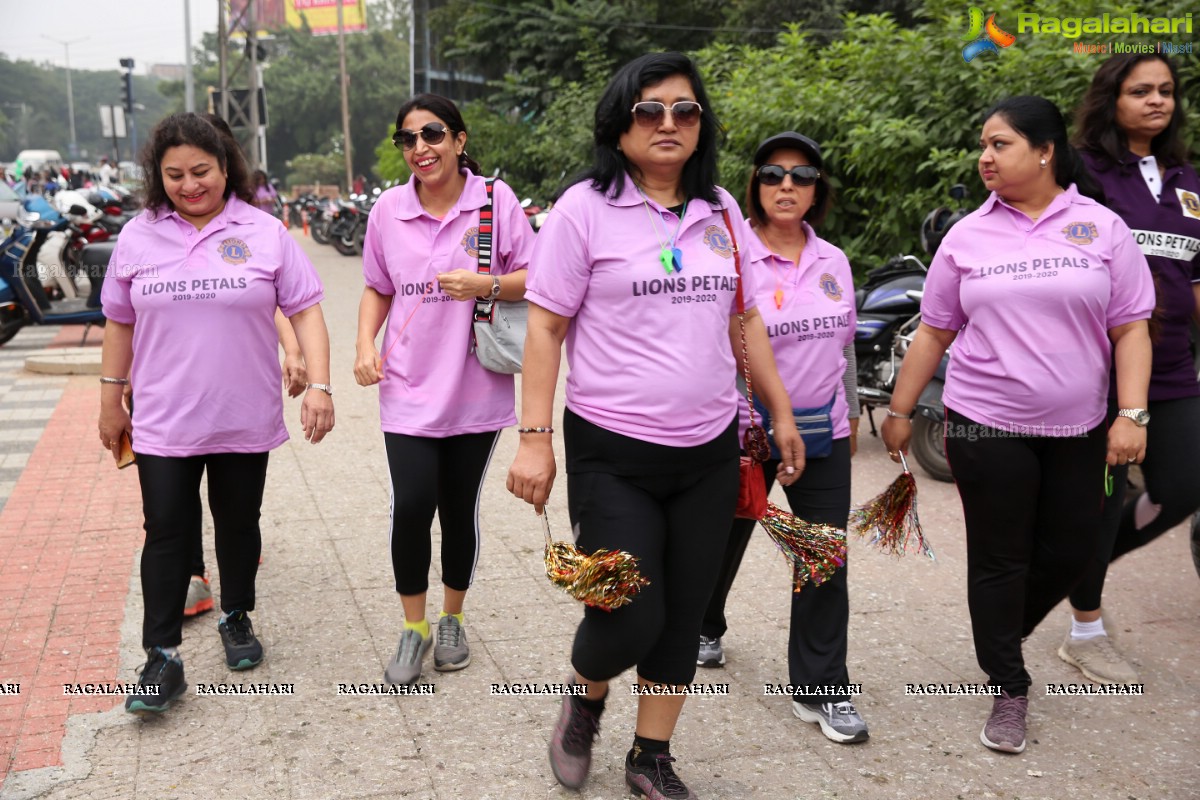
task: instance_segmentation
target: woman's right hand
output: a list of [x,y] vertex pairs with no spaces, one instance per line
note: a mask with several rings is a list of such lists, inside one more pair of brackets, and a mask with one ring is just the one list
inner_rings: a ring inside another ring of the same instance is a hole
[[102,404],[98,425],[100,443],[109,450],[115,461],[119,460],[120,454],[120,440],[123,433],[131,435],[132,431],[131,417],[122,404],[118,402],[114,404]]
[[371,386],[383,380],[383,366],[378,350],[373,343],[368,347],[361,347],[357,349],[354,367],[354,374],[356,382],[361,386]]
[[[506,484],[507,488],[512,494],[539,509],[546,503],[552,488],[556,473],[556,468],[553,448],[548,435],[542,434],[524,434],[508,474]],[[528,436],[545,437],[545,441],[536,443],[526,438]]]
[[890,416],[884,420],[881,429],[881,437],[893,462],[900,463],[900,453],[907,455],[912,434],[912,421]]

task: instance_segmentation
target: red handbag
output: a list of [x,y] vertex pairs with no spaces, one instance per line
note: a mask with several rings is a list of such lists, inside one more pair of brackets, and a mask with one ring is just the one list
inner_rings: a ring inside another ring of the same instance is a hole
[[735,513],[736,518],[758,520],[766,514],[768,502],[764,476],[760,464],[748,456],[740,456],[739,475],[740,480],[737,507]]
[[770,453],[766,430],[757,422],[754,406],[748,352],[746,345],[744,315],[745,310],[740,267],[740,254],[727,209],[721,210],[731,242],[735,269],[738,279],[736,294],[736,305],[741,336],[742,359],[741,372],[746,384],[746,398],[749,410],[750,424],[744,437],[743,448],[747,455],[739,457],[739,493],[735,514],[736,518],[759,520],[766,514],[768,502],[764,476],[760,464],[769,459]]

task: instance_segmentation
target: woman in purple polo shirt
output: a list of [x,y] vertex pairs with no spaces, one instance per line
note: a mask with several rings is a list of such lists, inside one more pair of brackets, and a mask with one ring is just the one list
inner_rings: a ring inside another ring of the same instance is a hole
[[[1174,63],[1163,55],[1115,55],[1099,67],[1077,114],[1077,146],[1104,191],[1106,205],[1124,220],[1147,259],[1156,283],[1157,307],[1154,318],[1153,366],[1150,380],[1147,411],[1155,424],[1148,426],[1146,459],[1141,465],[1146,491],[1125,503],[1126,464],[1114,468],[1114,492],[1106,502],[1098,549],[1084,576],[1071,594],[1072,627],[1058,652],[1061,658],[1079,668],[1090,679],[1104,683],[1136,683],[1138,675],[1112,644],[1101,618],[1101,598],[1108,562],[1147,543],[1186,519],[1200,504],[1200,394],[1191,347],[1189,327],[1200,306],[1200,179],[1188,160],[1182,133],[1185,123],[1179,78]],[[1110,393],[1110,416],[1117,414],[1117,398]]]
[[1153,287],[1146,261],[1121,219],[1088,196],[1097,190],[1077,152],[1068,142],[1061,112],[1043,97],[1021,96],[1003,100],[986,113],[980,141],[979,172],[990,194],[981,207],[952,228],[931,263],[922,304],[922,322],[905,359],[881,435],[894,461],[909,446],[913,407],[948,346],[954,342],[945,390],[947,452],[962,502],[967,536],[968,600],[977,659],[997,695],[980,739],[986,747],[1015,754],[1025,749],[1029,677],[1020,644],[1078,580],[1094,551],[1104,495],[1105,467],[1143,459],[1146,430],[1126,415],[1104,425],[1110,359],[1115,364],[1117,393],[1122,409],[1144,409],[1150,370],[1150,344],[1146,321],[1154,307]]
[[[390,548],[396,588],[405,616],[397,650],[385,669],[385,680],[394,684],[414,684],[434,637],[425,610],[431,559],[431,525],[436,511],[441,526],[442,606],[437,625],[434,666],[439,671],[460,670],[471,662],[462,612],[466,593],[474,578],[480,547],[479,503],[484,477],[501,429],[515,423],[513,376],[486,371],[471,351],[473,309],[476,298],[521,299],[534,234],[513,191],[499,180],[494,183],[491,275],[478,273],[480,212],[489,199],[479,165],[466,154],[467,132],[460,112],[450,99],[419,93],[399,108],[393,140],[413,175],[409,182],[381,194],[368,220],[363,259],[365,286],[359,308],[355,377],[360,386],[379,384],[380,410],[392,490]],[[386,318],[388,324],[381,349],[374,342]]]
[[[825,219],[831,200],[831,187],[818,144],[800,133],[786,132],[768,138],[756,148],[746,204],[755,235],[748,243],[748,269],[758,281],[757,302],[796,416],[824,416],[824,434],[807,438],[805,473],[785,491],[792,511],[807,520],[846,528],[850,505],[851,457],[855,450],[859,411],[853,352],[856,317],[851,267],[843,251],[818,237],[813,228]],[[791,711],[803,721],[818,724],[826,737],[841,744],[866,741],[868,730],[851,697],[846,661],[849,614],[847,569],[842,567],[829,581],[792,593],[788,648],[788,682],[797,688]],[[697,665],[715,668],[724,664],[725,603],[755,526],[754,520],[737,519],[733,523],[718,583],[703,619]],[[774,462],[764,463],[768,489],[773,485]],[[741,429],[749,425],[748,411],[742,408]]]
[[[735,375],[741,357],[734,248],[745,248],[753,237],[730,194],[715,185],[718,123],[693,62],[676,52],[642,56],[619,69],[604,92],[595,111],[594,165],[564,192],[538,234],[529,275],[530,312],[525,355],[520,446],[508,476],[508,489],[537,508],[547,501],[556,471],[552,442],[553,400],[564,339],[570,364],[563,422],[570,517],[581,549],[617,548],[634,554],[650,583],[631,604],[611,612],[586,607],[572,649],[573,680],[587,695],[566,697],[550,745],[550,765],[560,784],[577,789],[586,779],[610,681],[635,666],[640,690],[634,743],[625,761],[626,782],[637,791],[654,798],[694,798],[672,770],[669,742],[685,698],[679,690],[694,679],[701,617],[716,580],[738,492],[738,403]],[[755,301],[755,283],[745,280],[745,326],[753,386],[782,421],[774,431],[781,450],[780,483],[791,485],[803,469],[803,449]]]
[[[129,695],[125,709],[135,712],[161,712],[186,689],[179,645],[193,549],[201,534],[200,480],[206,472],[221,582],[222,616],[218,626],[230,670],[249,669],[264,657],[247,613],[255,608],[255,581],[261,548],[259,519],[269,452],[289,438],[283,420],[275,308],[290,318],[311,379],[300,413],[306,439],[316,444],[333,428],[328,336],[320,306],[324,291],[313,267],[280,222],[250,205],[253,195],[244,161],[228,151],[219,131],[199,114],[187,113],[167,117],[154,130],[141,156],[146,182],[146,211],[125,226],[112,257],[102,296],[107,322],[103,345],[99,431],[102,444],[118,456],[122,434],[133,437],[147,533],[140,566],[144,603],[143,645],[148,655],[139,684],[158,688],[157,695]],[[122,404],[122,388],[132,382],[136,426]]]

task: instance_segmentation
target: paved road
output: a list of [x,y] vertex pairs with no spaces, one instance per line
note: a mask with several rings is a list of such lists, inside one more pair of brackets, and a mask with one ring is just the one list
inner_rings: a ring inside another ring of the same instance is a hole
[[[304,241],[327,285],[326,313],[332,334],[337,428],[323,445],[310,446],[298,439],[298,405],[286,406],[294,439],[272,455],[263,519],[265,548],[255,625],[267,648],[267,661],[253,673],[232,675],[225,669],[213,614],[186,623],[182,649],[192,690],[162,719],[143,721],[124,714],[112,700],[62,701],[63,680],[132,680],[140,660],[136,476],[117,472],[94,453],[95,378],[69,378],[60,397],[24,395],[22,410],[52,413],[0,516],[0,683],[21,682],[22,695],[0,695],[0,798],[372,798],[625,797],[620,764],[632,738],[634,698],[613,694],[590,780],[578,796],[556,786],[544,754],[558,706],[554,699],[492,696],[491,683],[558,682],[563,678],[578,607],[544,580],[540,531],[530,510],[502,489],[517,436],[503,433],[482,500],[485,546],[466,612],[473,664],[460,673],[426,675],[435,695],[399,698],[339,696],[337,684],[377,682],[396,643],[402,617],[387,555],[388,486],[374,390],[355,387],[350,373],[360,283],[358,262]],[[923,524],[937,551],[937,561],[890,558],[852,541],[850,667],[873,738],[866,745],[838,746],[792,716],[787,699],[763,696],[764,684],[786,682],[788,572],[762,535],[753,541],[731,597],[726,669],[700,672],[698,682],[728,685],[729,695],[689,699],[672,747],[681,774],[703,798],[1100,798],[1147,800],[1196,797],[1200,710],[1200,589],[1181,529],[1123,560],[1111,573],[1106,601],[1145,683],[1144,697],[1046,697],[1044,684],[1083,681],[1054,655],[1068,622],[1060,609],[1025,644],[1033,676],[1029,749],[1019,757],[984,750],[977,737],[990,705],[986,698],[908,696],[906,683],[979,683],[965,603],[963,532],[954,488],[919,476]],[[896,475],[879,442],[866,438],[854,465],[856,503],[874,495]],[[294,684],[295,696],[199,697],[197,685],[251,683]],[[76,491],[46,495],[47,480],[70,457]],[[557,531],[566,534],[565,497],[560,488],[549,507]],[[59,544],[33,551],[42,536]]]

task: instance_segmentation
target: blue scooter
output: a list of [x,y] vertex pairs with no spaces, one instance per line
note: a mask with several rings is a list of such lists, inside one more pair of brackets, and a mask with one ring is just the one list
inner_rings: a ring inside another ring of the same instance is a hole
[[88,297],[50,301],[38,274],[38,254],[50,231],[65,229],[70,222],[39,197],[23,200],[24,213],[6,240],[0,244],[0,346],[12,339],[21,328],[27,325],[84,325],[83,343],[92,325],[104,326],[105,321],[100,298],[105,273],[115,242],[102,242],[84,247],[81,265],[91,284]]

